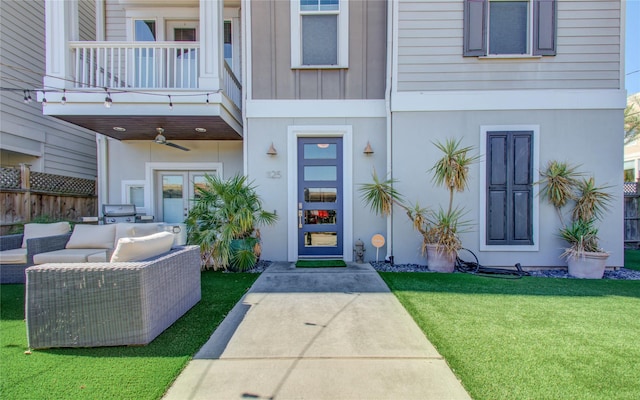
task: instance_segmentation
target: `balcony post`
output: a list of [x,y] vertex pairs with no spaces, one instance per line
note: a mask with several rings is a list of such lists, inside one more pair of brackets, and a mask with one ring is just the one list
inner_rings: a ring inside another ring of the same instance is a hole
[[200,58],[200,65],[199,88],[204,89],[216,90],[221,89],[223,50],[223,1],[200,0]]
[[77,36],[77,1],[55,0],[45,0],[45,39],[46,75],[44,78],[44,88],[61,88],[72,87],[71,54],[68,44],[69,40],[74,40],[74,36]]

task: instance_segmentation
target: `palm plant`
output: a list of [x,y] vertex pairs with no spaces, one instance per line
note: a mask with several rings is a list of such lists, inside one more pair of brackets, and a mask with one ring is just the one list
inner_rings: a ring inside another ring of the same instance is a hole
[[443,155],[430,170],[433,174],[433,182],[439,186],[445,186],[449,192],[448,206],[446,210],[441,208],[436,212],[422,207],[418,204],[413,205],[405,201],[402,195],[397,192],[393,186],[396,181],[392,179],[381,180],[374,171],[372,183],[360,185],[359,191],[364,202],[374,213],[385,216],[390,214],[394,205],[404,210],[414,227],[423,237],[423,244],[422,249],[424,254],[427,244],[438,244],[447,253],[454,253],[462,246],[458,236],[462,229],[467,223],[461,219],[464,214],[463,210],[454,206],[453,202],[454,192],[462,192],[467,188],[469,177],[469,166],[477,161],[479,157],[469,155],[473,147],[461,147],[461,141],[450,139],[443,143],[435,142],[435,146],[442,151]]
[[206,184],[197,188],[193,206],[190,211],[186,220],[189,242],[200,246],[203,260],[203,267],[217,269],[222,268],[243,271],[251,268],[256,264],[260,251],[260,234],[258,226],[274,224],[277,220],[277,214],[263,210],[262,202],[251,183],[247,182],[247,177],[238,175],[226,180],[214,175],[205,175]]

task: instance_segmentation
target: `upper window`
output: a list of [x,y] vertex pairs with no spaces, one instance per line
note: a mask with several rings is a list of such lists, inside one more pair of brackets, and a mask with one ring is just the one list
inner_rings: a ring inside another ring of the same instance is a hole
[[347,67],[348,51],[348,3],[344,0],[292,0],[291,15],[292,30],[291,34],[292,54],[292,68],[315,67]]
[[499,55],[510,56],[527,56],[556,55],[556,0],[465,0],[464,19],[464,56],[495,56]]

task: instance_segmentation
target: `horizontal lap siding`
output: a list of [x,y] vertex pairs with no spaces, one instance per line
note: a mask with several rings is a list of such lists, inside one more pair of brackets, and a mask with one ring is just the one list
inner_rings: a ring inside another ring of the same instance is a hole
[[105,0],[105,14],[106,40],[111,41],[127,41],[124,8],[119,2],[119,0]]
[[[0,144],[5,137],[11,143],[20,143],[21,148],[11,148],[15,151],[39,151],[42,156],[42,167],[44,171],[61,175],[93,179],[96,175],[96,154],[95,133],[42,114],[42,104],[34,101],[25,105],[22,91],[17,92],[1,91],[0,96]],[[45,60],[44,1],[0,1],[0,24],[5,34],[0,38],[0,52],[5,65],[1,66],[1,74],[6,87],[25,89],[42,88],[42,79],[45,74]],[[81,28],[83,37],[91,37],[90,26],[94,25],[95,17],[90,17],[94,19]],[[82,15],[91,14],[92,1],[87,0],[82,2]],[[33,92],[31,97],[35,100],[37,94]],[[19,140],[11,139],[16,137],[23,138]]]
[[398,91],[459,90],[555,89],[620,89],[620,1],[563,1],[558,3],[558,31],[556,56],[528,59],[482,59],[462,56],[463,32],[463,1],[422,1],[418,2],[400,1],[399,6],[398,41]]

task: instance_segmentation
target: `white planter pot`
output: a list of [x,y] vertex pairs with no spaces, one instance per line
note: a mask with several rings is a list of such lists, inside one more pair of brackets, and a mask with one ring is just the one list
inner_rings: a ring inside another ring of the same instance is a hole
[[428,269],[432,271],[439,272],[450,273],[454,271],[455,267],[456,253],[449,253],[445,252],[443,248],[436,244],[426,244],[427,253],[427,257]]
[[579,255],[572,255],[567,258],[568,266],[568,273],[572,276],[577,278],[592,279],[600,279],[603,277],[606,264],[609,254],[601,252],[586,252]]

